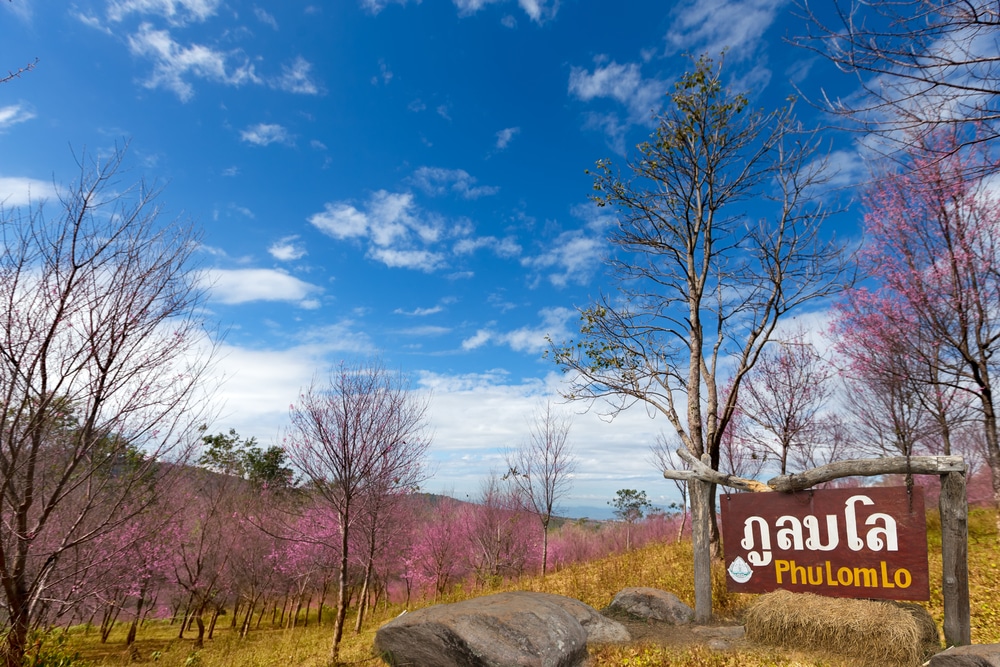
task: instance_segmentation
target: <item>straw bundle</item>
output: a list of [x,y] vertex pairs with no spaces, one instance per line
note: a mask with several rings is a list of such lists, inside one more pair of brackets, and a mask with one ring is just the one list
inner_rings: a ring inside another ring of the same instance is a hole
[[796,593],[780,590],[760,596],[746,612],[745,625],[747,639],[760,643],[802,650],[824,650],[855,658],[866,664],[914,666],[941,648],[938,630],[928,612],[918,605],[891,602],[832,598],[805,593]]

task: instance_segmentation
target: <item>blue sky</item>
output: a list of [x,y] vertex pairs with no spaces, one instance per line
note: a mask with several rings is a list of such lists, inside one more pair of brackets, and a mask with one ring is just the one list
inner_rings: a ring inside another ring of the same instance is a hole
[[[426,489],[473,497],[491,467],[502,469],[502,450],[525,441],[532,412],[559,391],[560,372],[542,356],[546,334],[558,340],[573,335],[576,309],[611,288],[602,265],[610,216],[587,202],[593,180],[584,172],[600,158],[619,160],[652,130],[651,112],[690,62],[684,55],[727,50],[726,80],[752,93],[753,105],[773,109],[799,88],[816,96],[821,84],[836,94],[850,94],[852,81],[815,56],[781,40],[805,29],[782,0],[712,0],[700,2],[561,0],[335,0],[277,3],[216,0],[16,0],[0,4],[0,71],[14,70],[37,58],[36,69],[0,87],[0,197],[7,210],[53,194],[76,175],[72,151],[98,154],[129,141],[129,178],[160,183],[164,219],[181,217],[205,229],[199,259],[211,280],[208,319],[226,331],[220,358],[220,415],[212,430],[235,429],[266,444],[279,441],[298,390],[341,359],[376,354],[411,377],[414,388],[429,391],[434,474]],[[662,505],[677,495],[648,462],[648,448],[667,423],[639,409],[606,424],[598,407],[575,417],[570,437],[580,462],[572,496],[563,503],[575,514],[603,515],[617,488],[641,488]],[[835,161],[850,177],[859,163],[849,136],[829,134]],[[830,220],[831,228],[853,234],[856,220],[849,215]],[[808,124],[830,121],[802,102],[798,114]]]

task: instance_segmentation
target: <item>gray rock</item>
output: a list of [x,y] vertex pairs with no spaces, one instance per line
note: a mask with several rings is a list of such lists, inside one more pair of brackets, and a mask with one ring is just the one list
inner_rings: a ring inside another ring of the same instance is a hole
[[725,641],[721,639],[711,639],[708,643],[708,648],[714,651],[726,651],[730,649],[730,645]]
[[[386,662],[393,666],[438,667],[576,667],[586,664],[588,634],[578,617],[587,615],[571,602],[581,603],[550,594],[526,592],[509,592],[472,599],[457,603],[430,607],[404,614],[384,625],[376,632],[375,647]],[[595,625],[592,618],[587,624]]]
[[622,643],[631,641],[631,637],[625,626],[618,622],[602,615],[592,607],[576,599],[558,595],[545,593],[531,593],[532,596],[550,601],[558,605],[575,617],[583,627],[587,634],[587,643]]
[[608,609],[612,611],[626,613],[636,617],[664,621],[677,625],[687,624],[692,620],[694,613],[692,609],[673,594],[657,589],[645,587],[625,588],[617,594]]
[[933,656],[927,664],[931,667],[1000,667],[1000,644],[986,644],[982,645],[976,645],[953,647]]

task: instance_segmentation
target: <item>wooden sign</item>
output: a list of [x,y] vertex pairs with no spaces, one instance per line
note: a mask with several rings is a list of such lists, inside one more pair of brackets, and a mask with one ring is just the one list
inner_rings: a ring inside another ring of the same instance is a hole
[[737,493],[720,495],[728,591],[758,593],[780,589],[839,597],[915,600],[929,600],[929,586],[925,513],[922,489],[915,486],[910,495],[905,487],[880,487],[802,491],[795,493]]

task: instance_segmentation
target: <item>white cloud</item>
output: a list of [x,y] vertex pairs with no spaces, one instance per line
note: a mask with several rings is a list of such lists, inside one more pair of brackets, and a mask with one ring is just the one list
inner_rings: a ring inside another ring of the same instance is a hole
[[[406,5],[409,0],[360,0],[360,6],[371,14],[376,15],[391,4]],[[416,5],[420,3],[420,0],[415,0]]]
[[4,131],[14,125],[20,123],[30,120],[36,117],[35,112],[22,103],[0,107],[0,132]]
[[255,15],[260,22],[271,27],[276,30],[278,30],[279,26],[275,18],[265,10],[259,7],[255,7],[254,10]]
[[[448,221],[440,216],[424,211],[417,206],[411,193],[394,193],[379,189],[361,206],[346,202],[327,202],[323,211],[309,216],[308,221],[319,230],[338,240],[359,240],[367,246],[367,256],[390,267],[415,269],[430,272],[446,267],[449,254],[443,244],[472,238],[473,226],[466,220]],[[500,247],[495,242],[492,247]]]
[[309,222],[323,232],[337,239],[357,238],[367,236],[368,232],[368,220],[366,215],[349,204],[341,203],[327,203],[323,212],[312,215],[308,218]]
[[315,95],[319,93],[319,87],[311,77],[312,64],[300,56],[295,59],[291,65],[282,65],[283,74],[272,82],[272,87],[288,92],[299,94]]
[[266,146],[274,143],[291,144],[291,137],[286,128],[278,124],[259,123],[259,124],[249,127],[245,130],[241,131],[241,140],[259,146]]
[[537,256],[524,258],[521,264],[540,272],[549,271],[548,280],[557,287],[565,287],[568,283],[586,284],[600,264],[605,247],[604,238],[581,230],[570,230],[560,234],[548,244],[548,250]]
[[541,323],[533,327],[523,327],[510,331],[502,332],[492,328],[480,329],[471,337],[462,342],[462,348],[467,351],[477,349],[489,343],[496,345],[505,345],[517,352],[539,354],[549,347],[547,337],[557,341],[567,339],[570,335],[566,322],[576,316],[576,311],[562,307],[540,310]]
[[137,34],[128,37],[129,48],[133,55],[147,57],[154,62],[153,72],[143,85],[151,89],[163,87],[174,92],[184,103],[194,96],[193,86],[185,78],[191,76],[229,85],[238,86],[248,83],[259,83],[260,79],[256,76],[253,66],[244,60],[242,66],[228,67],[227,61],[231,55],[203,45],[195,44],[185,47],[174,41],[167,30],[154,30],[149,23],[142,23]]
[[310,284],[282,271],[271,269],[213,269],[206,272],[204,280],[211,293],[211,300],[226,304],[239,304],[257,301],[279,301],[296,302],[308,308],[315,307],[316,303],[310,296],[322,291],[320,287]]
[[476,186],[477,179],[473,177],[464,170],[460,169],[451,170],[442,168],[425,167],[419,167],[412,177],[414,184],[429,195],[439,196],[451,191],[466,199],[476,199],[482,196],[494,195],[499,191],[499,187],[493,186]]
[[54,199],[57,195],[54,185],[50,182],[21,177],[0,177],[0,205],[5,208],[24,206],[38,203],[43,200]]
[[441,268],[445,265],[445,257],[442,253],[425,250],[412,250],[378,247],[372,249],[369,254],[374,259],[380,261],[390,268],[404,268],[432,272]]
[[643,79],[639,65],[635,63],[622,64],[612,61],[603,65],[596,65],[593,71],[589,73],[585,68],[572,67],[568,87],[569,93],[584,101],[590,101],[599,98],[610,98],[624,105],[629,111],[630,122],[642,122],[648,120],[651,112],[660,106],[661,100],[667,89],[666,83],[653,79]]
[[532,20],[537,23],[541,23],[546,20],[554,18],[558,10],[559,4],[559,0],[518,0],[519,5]]
[[444,308],[440,305],[428,308],[417,308],[412,311],[405,311],[398,308],[394,310],[394,314],[398,314],[410,316],[427,316],[443,312]]
[[503,0],[452,0],[458,11],[459,16],[468,16],[477,12],[487,5],[496,3]]
[[497,140],[495,145],[497,150],[504,150],[515,136],[520,133],[520,127],[511,127],[500,130],[496,134]]
[[669,53],[689,52],[716,55],[727,49],[727,56],[737,61],[755,57],[762,42],[764,33],[774,24],[780,10],[790,0],[690,0],[675,9],[673,21],[666,36]]
[[505,258],[517,257],[521,253],[522,249],[513,237],[507,237],[500,239],[493,236],[485,236],[460,239],[454,246],[453,251],[458,255],[467,255],[475,252],[480,249],[487,248],[493,251],[497,256]]
[[290,235],[282,238],[272,244],[268,248],[268,252],[276,259],[280,261],[292,261],[300,259],[307,254],[303,244],[299,242],[299,235]]
[[222,0],[111,0],[108,5],[107,15],[110,20],[116,22],[120,21],[127,15],[132,13],[143,14],[156,14],[164,17],[173,24],[181,24],[191,21],[203,22],[215,14]]

